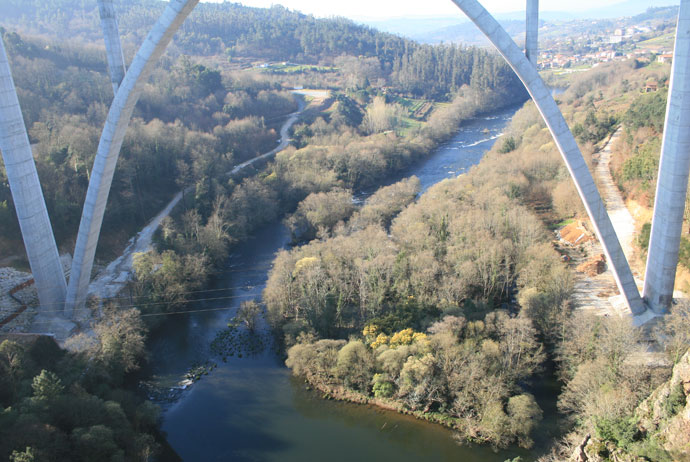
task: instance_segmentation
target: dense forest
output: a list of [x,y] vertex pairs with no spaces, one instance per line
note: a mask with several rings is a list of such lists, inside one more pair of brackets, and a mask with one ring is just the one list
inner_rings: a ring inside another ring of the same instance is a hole
[[[484,50],[453,45],[441,46],[421,45],[409,40],[362,26],[343,18],[319,19],[277,6],[268,9],[252,8],[230,3],[200,3],[182,27],[174,43],[174,50],[187,55],[224,57],[226,61],[241,57],[241,62],[264,60],[331,65],[342,55],[358,57],[361,62],[357,75],[373,82],[383,79],[383,84],[416,96],[446,99],[465,84],[482,89],[506,88],[516,92],[524,91],[504,61]],[[68,30],[74,38],[100,43],[97,5],[80,1],[61,0],[49,2],[9,0],[0,24],[43,35],[54,36]],[[124,41],[133,53],[135,43],[140,43],[163,9],[163,3],[154,0],[128,1],[117,2],[118,18]]]
[[147,461],[159,452],[160,446],[157,440],[159,411],[158,407],[124,384],[126,375],[137,369],[145,353],[145,328],[136,309],[122,310],[109,309],[93,328],[93,335],[80,335],[68,340],[69,352],[60,348],[51,337],[20,336],[0,342],[0,458],[16,462],[52,461]]

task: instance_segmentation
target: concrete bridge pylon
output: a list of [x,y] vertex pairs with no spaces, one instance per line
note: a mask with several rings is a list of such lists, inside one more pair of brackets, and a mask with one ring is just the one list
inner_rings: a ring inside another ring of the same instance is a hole
[[37,290],[40,305],[48,309],[54,309],[61,306],[65,299],[66,287],[65,275],[60,261],[57,247],[42,191],[25,124],[22,114],[3,41],[0,36],[0,147],[27,255]]
[[99,143],[80,223],[65,304],[65,315],[70,316],[75,308],[80,308],[85,304],[95,254],[106,205],[120,150],[135,105],[138,100],[144,85],[158,60],[181,25],[200,0],[170,0],[164,11],[144,41],[134,58],[118,89],[110,108]]
[[539,0],[527,0],[526,15],[526,26],[525,49],[525,54],[530,62],[532,63],[535,68],[537,67],[538,55],[538,39],[539,17]]
[[680,5],[667,107],[665,120],[659,170],[643,292],[643,299],[656,314],[663,314],[671,307],[676,271],[679,258],[679,250],[690,167],[690,0],[681,0]]
[[113,2],[113,0],[98,0],[99,14],[104,37],[109,72],[113,89],[113,95],[117,94],[118,89],[126,73],[125,62],[120,39],[117,20]]

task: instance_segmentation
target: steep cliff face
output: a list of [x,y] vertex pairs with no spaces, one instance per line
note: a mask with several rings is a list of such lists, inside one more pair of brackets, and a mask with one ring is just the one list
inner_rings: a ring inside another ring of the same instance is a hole
[[639,418],[640,429],[656,436],[665,449],[674,460],[690,460],[690,351],[688,351],[674,367],[672,378],[656,390],[639,406],[636,414]]
[[[639,405],[633,417],[620,421],[612,432],[600,429],[597,435],[587,435],[570,458],[570,462],[593,462],[690,461],[690,351],[688,351],[674,367],[672,377],[659,387]],[[625,433],[626,425],[628,429],[627,435],[622,437]]]

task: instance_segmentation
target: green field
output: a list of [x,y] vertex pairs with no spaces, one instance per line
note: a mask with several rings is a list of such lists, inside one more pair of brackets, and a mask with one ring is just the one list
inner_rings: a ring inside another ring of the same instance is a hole
[[338,68],[334,67],[309,65],[290,63],[274,63],[270,64],[267,64],[254,67],[253,70],[258,70],[264,73],[277,74],[300,74],[308,72],[315,72],[319,73],[336,72]]
[[674,46],[675,36],[675,32],[665,34],[648,40],[637,43],[637,49],[646,50],[652,50],[656,51],[661,50],[672,50]]
[[403,127],[399,131],[402,136],[406,136],[415,130],[421,128],[424,124],[424,122],[408,117],[402,117]]
[[400,97],[396,97],[392,102],[400,105],[408,111],[410,120],[425,121],[432,112],[434,108],[438,107],[441,103],[434,102],[429,100],[409,98]]

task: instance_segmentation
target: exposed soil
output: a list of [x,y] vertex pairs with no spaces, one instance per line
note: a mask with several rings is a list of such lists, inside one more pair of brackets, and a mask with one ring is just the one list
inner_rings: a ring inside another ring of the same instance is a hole
[[[612,273],[600,257],[604,253],[601,245],[595,237],[588,231],[583,223],[575,222],[559,230],[562,246],[571,259],[571,264],[587,271],[575,273],[573,300],[577,309],[586,310],[602,316],[625,316],[631,314],[618,290]],[[609,140],[599,154],[599,161],[594,169],[594,174],[599,185],[602,198],[606,204],[613,226],[629,261],[633,256],[634,249],[632,244],[635,233],[636,222],[626,207],[621,194],[616,186],[610,173],[611,147],[620,135],[620,129]],[[642,285],[639,273],[632,270],[641,291]]]

